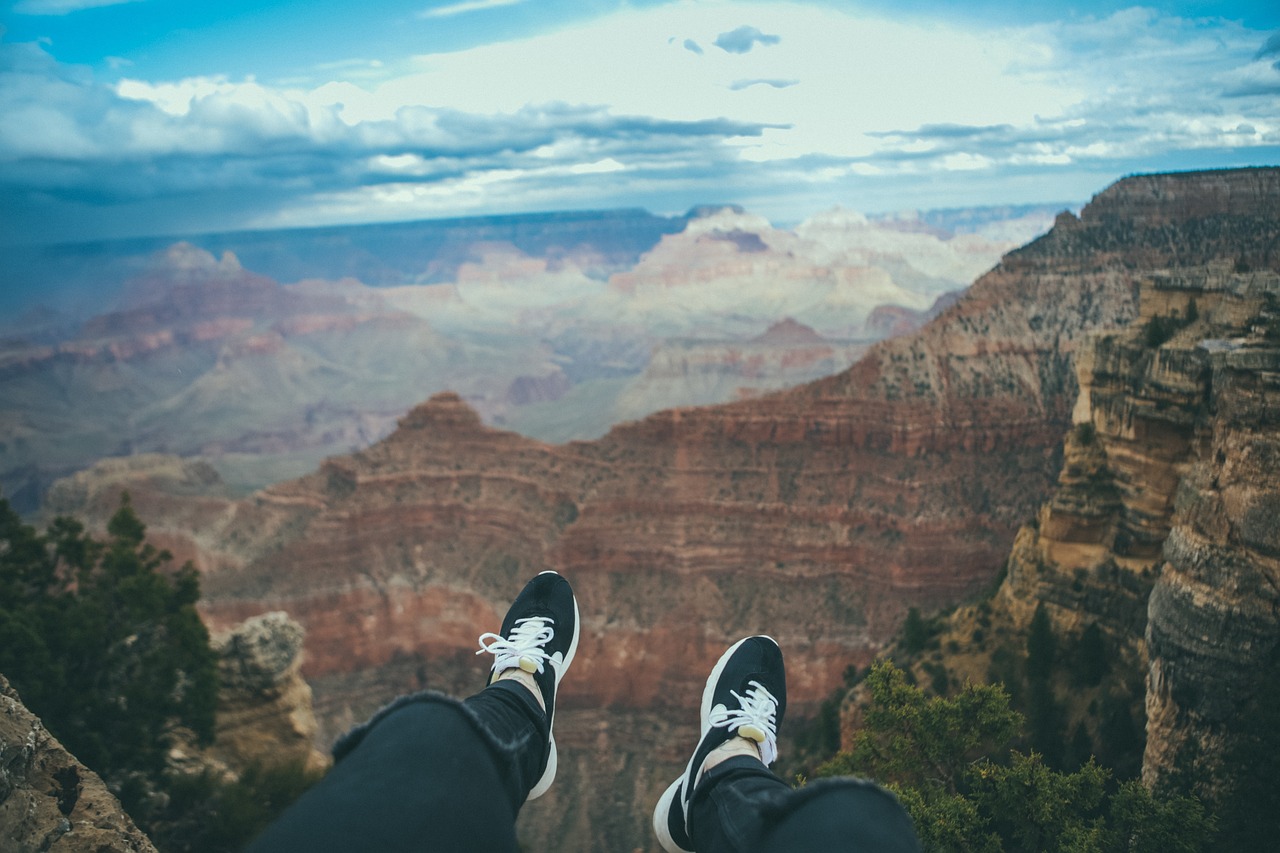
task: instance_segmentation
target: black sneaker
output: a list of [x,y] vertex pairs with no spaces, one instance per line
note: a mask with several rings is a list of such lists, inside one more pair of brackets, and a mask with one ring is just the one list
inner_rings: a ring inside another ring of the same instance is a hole
[[579,637],[579,613],[577,603],[569,583],[555,571],[545,571],[529,581],[510,607],[503,621],[500,634],[486,633],[479,637],[480,648],[477,654],[488,652],[495,656],[488,683],[492,684],[504,670],[518,668],[532,675],[540,690],[547,716],[549,735],[549,753],[543,774],[531,790],[527,799],[535,799],[547,791],[555,777],[557,766],[557,750],[552,730],[556,693],[560,681],[575,655]]
[[663,849],[669,853],[693,853],[688,826],[691,799],[705,761],[710,752],[734,737],[743,737],[757,743],[764,765],[769,766],[777,757],[777,732],[781,725],[786,705],[785,673],[781,651],[776,641],[767,636],[759,635],[740,640],[723,654],[708,677],[701,704],[701,737],[684,773],[667,788],[656,806],[653,819],[654,830]]

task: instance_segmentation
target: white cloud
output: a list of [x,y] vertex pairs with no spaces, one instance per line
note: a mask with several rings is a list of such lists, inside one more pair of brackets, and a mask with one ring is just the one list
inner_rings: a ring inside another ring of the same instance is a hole
[[[1266,37],[1229,22],[1186,21],[1139,9],[1059,24],[1004,28],[884,18],[822,6],[697,0],[641,9],[632,7],[522,39],[451,52],[333,62],[316,68],[324,80],[284,84],[211,76],[172,80],[125,78],[109,88],[87,71],[58,64],[39,46],[0,44],[0,186],[52,181],[60,191],[110,199],[112,192],[250,192],[279,199],[258,222],[320,222],[326,217],[448,214],[453,204],[461,211],[617,203],[621,193],[672,207],[693,194],[761,203],[811,190],[835,193],[868,178],[998,176],[1006,169],[1132,169],[1171,152],[1278,144],[1280,72],[1258,49]],[[435,8],[436,17],[514,3],[518,0],[480,0]],[[746,52],[689,50],[738,31]],[[815,198],[814,209],[842,199]]]
[[419,12],[419,17],[426,18],[434,18],[449,17],[472,12],[514,5],[525,2],[527,0],[464,0],[464,2],[459,2],[440,7],[429,8]]
[[609,157],[594,162],[573,164],[567,167],[567,171],[571,174],[599,174],[626,170],[627,167],[613,158]]
[[22,0],[14,5],[14,11],[20,14],[38,16],[42,15],[53,16],[60,16],[85,9],[117,5],[134,2],[139,2],[143,0]]
[[[951,168],[962,145],[981,145],[993,150],[969,151],[1000,162],[998,146],[1018,144],[1018,134],[1047,133],[1085,122],[1094,135],[1157,142],[1176,124],[1180,138],[1201,134],[1203,144],[1250,137],[1183,119],[1218,111],[1223,90],[1266,89],[1270,65],[1254,58],[1258,38],[1228,24],[1206,34],[1183,20],[1158,18],[1151,10],[1132,9],[1101,20],[1007,30],[909,23],[812,7],[768,3],[751,6],[751,34],[778,35],[768,50],[697,55],[683,48],[686,42],[712,41],[726,33],[742,32],[740,5],[704,1],[622,12],[534,37],[416,58],[407,74],[365,61],[343,80],[350,66],[332,64],[333,81],[319,86],[283,88],[217,77],[154,82],[126,78],[115,87],[120,98],[145,102],[207,134],[222,123],[271,139],[291,136],[323,144],[354,130],[366,143],[427,142],[440,137],[440,115],[451,115],[456,133],[483,136],[496,125],[534,135],[548,128],[548,106],[582,105],[600,121],[634,115],[664,122],[694,122],[715,118],[776,129],[732,141],[743,161],[758,163],[812,156],[861,159],[936,151],[941,168]],[[920,130],[948,125],[1011,127],[1006,136],[938,141]],[[1264,112],[1240,105],[1231,127],[1252,121],[1262,137],[1275,127]],[[515,0],[478,0],[432,10],[439,13]],[[1067,152],[1065,136],[1056,151],[1022,150],[1017,156],[1055,157]],[[1233,64],[1224,58],[1223,43],[1245,53],[1245,62]],[[176,145],[184,134],[171,126],[164,135]],[[211,140],[236,138],[237,134],[213,132]],[[367,79],[370,68],[383,72],[382,81]]]
[[[366,116],[386,116],[405,103],[423,102],[480,112],[509,112],[543,100],[605,105],[615,112],[686,121],[718,115],[737,120],[792,125],[792,130],[777,133],[776,156],[791,157],[815,153],[849,156],[869,155],[875,148],[862,132],[942,121],[966,122],[1031,121],[1038,112],[1059,112],[1084,98],[1086,93],[1066,83],[1008,74],[1010,65],[1038,60],[1035,48],[990,33],[911,25],[876,18],[854,17],[824,8],[771,4],[752,6],[752,20],[760,31],[781,36],[769,49],[734,55],[719,51],[699,56],[683,48],[684,40],[710,42],[731,28],[742,12],[731,4],[693,3],[641,11],[631,10],[546,35],[454,53],[418,57],[421,72],[388,81],[375,89],[363,106]],[[771,86],[742,86],[751,80],[801,83],[786,93]],[[572,61],[546,62],[548,56],[566,57]]]

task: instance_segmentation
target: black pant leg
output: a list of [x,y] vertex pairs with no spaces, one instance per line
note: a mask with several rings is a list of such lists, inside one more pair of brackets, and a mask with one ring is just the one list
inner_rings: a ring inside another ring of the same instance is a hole
[[[391,853],[516,853],[515,822],[521,803],[541,769],[546,750],[545,716],[522,686],[507,684],[491,686],[464,704],[432,693],[397,700],[335,746],[336,763],[325,778],[300,798],[250,846],[247,853],[319,853],[376,850]],[[523,692],[533,707],[520,700]]]
[[801,789],[792,789],[756,759],[735,756],[707,772],[696,789],[692,804],[691,836],[697,853],[882,853],[919,853],[920,847],[909,817],[894,795],[870,781],[848,778],[818,780]]
[[545,713],[527,688],[514,681],[498,681],[463,702],[464,707],[483,723],[485,731],[496,742],[505,789],[513,810],[517,812],[542,774],[548,757],[550,737],[550,724]]

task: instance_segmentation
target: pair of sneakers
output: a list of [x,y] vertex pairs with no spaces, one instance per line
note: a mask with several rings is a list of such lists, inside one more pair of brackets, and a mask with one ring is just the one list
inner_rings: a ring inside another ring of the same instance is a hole
[[[705,684],[700,708],[701,736],[684,773],[671,783],[659,800],[653,818],[654,831],[666,853],[690,853],[689,820],[693,795],[709,758],[722,758],[730,754],[755,754],[767,767],[777,757],[777,732],[782,723],[786,702],[785,675],[781,650],[774,639],[761,635],[742,639],[726,650],[713,668]],[[576,653],[579,636],[579,611],[571,587],[562,576],[548,570],[531,580],[512,604],[498,633],[482,634],[478,653],[494,654],[489,684],[509,670],[518,669],[530,675],[540,692],[551,731],[558,685]],[[552,732],[546,768],[527,799],[539,797],[551,786],[557,768],[557,750]]]

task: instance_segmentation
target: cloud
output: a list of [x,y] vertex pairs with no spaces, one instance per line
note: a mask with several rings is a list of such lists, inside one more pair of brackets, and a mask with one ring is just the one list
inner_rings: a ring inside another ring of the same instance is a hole
[[1255,59],[1264,59],[1276,56],[1280,56],[1280,31],[1272,34],[1258,51],[1255,55]]
[[557,103],[531,104],[512,112],[485,113],[405,103],[386,116],[348,122],[336,96],[377,98],[362,89],[278,89],[256,82],[212,77],[157,84],[126,78],[112,87],[96,81],[87,69],[60,64],[38,46],[0,44],[0,204],[6,240],[32,239],[29,230],[56,220],[76,234],[103,230],[116,237],[131,227],[145,233],[182,228],[203,209],[203,230],[265,224],[325,224],[325,213],[368,220],[450,213],[451,206],[519,209],[529,198],[549,205],[552,194],[638,170],[674,182],[736,158],[732,142],[787,126],[714,117],[685,120],[615,112],[601,105]]
[[734,30],[719,34],[713,43],[728,53],[744,54],[752,50],[757,43],[765,46],[778,44],[781,40],[781,36],[765,34],[755,27],[743,25]]
[[[1223,91],[1224,96],[1228,98],[1245,98],[1266,97],[1280,95],[1280,73],[1276,73],[1263,77],[1259,75],[1253,79],[1243,81]],[[1280,67],[1276,67],[1273,71],[1280,72]]]
[[637,4],[520,38],[415,57],[367,55],[359,61],[314,65],[305,82],[210,76],[148,80],[138,65],[110,86],[90,68],[59,63],[41,45],[0,43],[0,241],[77,238],[168,230],[311,224],[587,206],[644,205],[663,212],[684,209],[733,187],[738,201],[769,215],[794,218],[852,197],[864,206],[872,185],[896,207],[895,187],[912,187],[945,203],[963,203],[959,188],[993,200],[1060,200],[1069,175],[1084,197],[1125,172],[1270,161],[1280,155],[1276,73],[1262,35],[1233,22],[1171,18],[1140,10],[1042,25],[1012,27],[898,20],[766,0],[751,7],[755,26],[734,29],[741,11],[728,3]]
[[795,80],[773,79],[747,79],[743,80],[736,80],[729,85],[730,90],[737,91],[760,85],[777,89],[782,89],[797,85],[801,81]]
[[21,14],[37,16],[59,16],[86,9],[117,5],[134,2],[139,2],[143,0],[21,0],[13,6],[13,11]]
[[886,131],[872,131],[867,134],[876,138],[909,137],[917,139],[972,139],[1004,134],[1014,129],[1009,124],[978,126],[955,124],[926,124],[913,131],[892,130]]
[[703,55],[704,52],[700,45],[693,39],[684,39],[683,46],[685,49],[698,55]]
[[463,0],[459,2],[426,9],[417,14],[422,18],[443,18],[472,12],[520,4],[527,0]]

